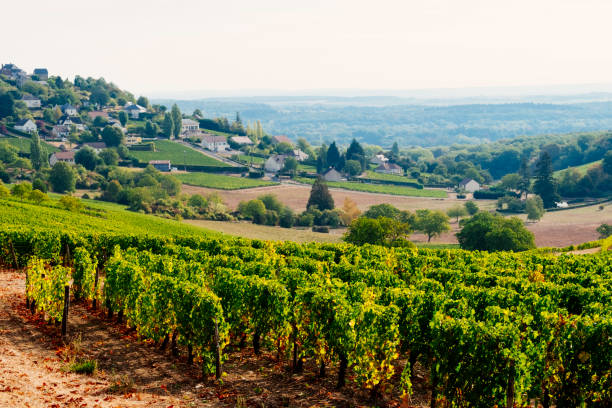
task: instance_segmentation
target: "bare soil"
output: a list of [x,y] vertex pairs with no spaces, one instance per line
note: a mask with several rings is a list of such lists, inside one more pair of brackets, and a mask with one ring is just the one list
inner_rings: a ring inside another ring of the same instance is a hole
[[[169,351],[160,351],[157,345],[141,341],[123,325],[105,318],[104,314],[82,303],[72,304],[68,324],[69,338],[62,342],[59,328],[44,321],[40,314],[33,315],[25,308],[24,289],[24,272],[0,270],[0,407],[231,407],[235,406],[298,407],[357,407],[374,405],[368,393],[349,386],[340,391],[335,389],[335,369],[331,369],[325,378],[316,377],[316,368],[307,363],[303,373],[293,376],[287,369],[288,361],[277,361],[275,353],[264,353],[256,358],[249,348],[232,351],[223,367],[226,374],[219,383],[211,377],[203,377],[198,367],[186,363],[184,349],[179,357],[173,357]],[[417,376],[414,386],[415,393],[409,401],[400,401],[396,390],[384,401],[378,401],[377,406],[427,407],[428,394],[424,374],[417,365]],[[92,375],[70,373],[66,368],[74,356],[98,360],[98,371]]]

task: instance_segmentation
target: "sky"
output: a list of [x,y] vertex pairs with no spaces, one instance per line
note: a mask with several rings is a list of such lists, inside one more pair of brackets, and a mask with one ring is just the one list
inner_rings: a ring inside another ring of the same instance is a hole
[[75,0],[32,0],[6,2],[2,7],[0,62],[16,64],[29,72],[36,67],[47,67],[50,73],[72,78],[76,75],[102,77],[138,95],[159,96],[230,94],[256,95],[273,92],[358,89],[363,91],[450,88],[612,83],[612,54],[608,46],[612,35],[612,0],[303,0],[201,0],[109,0],[102,2]]

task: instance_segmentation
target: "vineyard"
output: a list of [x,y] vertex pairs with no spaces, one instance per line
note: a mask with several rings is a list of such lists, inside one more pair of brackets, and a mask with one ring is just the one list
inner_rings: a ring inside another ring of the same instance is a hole
[[[355,191],[383,194],[387,194],[403,196],[416,197],[447,198],[447,192],[443,190],[429,189],[419,189],[410,187],[382,184],[373,184],[357,182],[343,181],[328,181],[327,185],[332,188],[337,188]],[[296,180],[303,183],[312,184],[316,180],[302,177],[297,177]]]
[[238,177],[209,173],[197,172],[187,173],[177,174],[175,177],[182,181],[183,183],[195,186],[227,190],[233,190],[267,186],[276,185],[279,183],[245,177]]
[[221,377],[228,354],[239,348],[251,347],[257,356],[265,349],[293,372],[304,370],[305,362],[315,363],[320,376],[334,373],[339,389],[349,382],[369,392],[374,400],[408,397],[412,391],[415,366],[427,370],[431,393],[431,406],[522,407],[538,403],[545,407],[608,407],[612,402],[612,258],[609,251],[591,255],[551,255],[534,252],[515,254],[422,249],[389,249],[373,246],[356,247],[351,245],[278,243],[235,238],[165,237],[108,233],[79,233],[68,230],[4,227],[0,232],[0,262],[11,268],[25,268],[28,305],[58,322],[66,317],[65,291],[69,289],[75,298],[104,306],[109,316],[116,314],[142,337],[186,352],[190,363],[201,365],[203,374]]

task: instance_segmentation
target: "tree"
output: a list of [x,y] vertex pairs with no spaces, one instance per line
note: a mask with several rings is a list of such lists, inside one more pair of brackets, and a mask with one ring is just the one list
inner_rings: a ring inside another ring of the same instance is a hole
[[127,112],[123,111],[120,111],[118,115],[118,118],[121,124],[121,126],[125,127],[128,121],[128,116]]
[[266,208],[263,202],[259,199],[255,199],[247,202],[241,202],[238,209],[240,213],[244,218],[252,220],[255,224],[263,224],[265,221]]
[[545,212],[543,201],[540,197],[536,195],[536,197],[528,198],[525,203],[525,210],[527,214],[527,220],[537,221],[541,219]]
[[602,163],[602,169],[603,169],[605,173],[612,176],[612,150],[610,150],[604,155]]
[[121,184],[116,180],[113,180],[108,183],[104,192],[102,195],[102,199],[106,201],[114,202],[118,202],[117,201],[122,190]]
[[279,215],[279,226],[285,228],[290,228],[294,225],[295,219],[293,212],[290,207],[286,206],[281,211]]
[[367,211],[362,215],[367,218],[376,219],[381,217],[385,217],[393,219],[397,219],[400,215],[400,210],[392,205],[386,203],[382,203],[384,204],[373,205],[369,207]]
[[23,183],[15,184],[11,189],[11,195],[12,195],[21,199],[19,200],[22,200],[27,197],[32,190],[32,185],[28,182],[21,182]]
[[295,173],[298,167],[298,162],[295,158],[291,157],[287,157],[284,162],[283,168],[282,171],[286,173],[296,174]]
[[34,189],[27,196],[28,200],[32,201],[36,204],[40,204],[44,201],[46,201],[50,198],[45,193],[39,190],[35,189]]
[[519,171],[520,181],[517,187],[520,193],[521,198],[523,195],[527,196],[530,186],[530,174],[527,161],[526,159],[522,159]]
[[604,239],[610,236],[612,236],[612,225],[611,225],[604,223],[597,227],[596,231],[600,234],[600,239]]
[[552,164],[550,156],[545,150],[541,155],[536,165],[536,179],[533,190],[536,194],[540,196],[543,201],[545,208],[549,208],[554,207],[556,202],[557,202],[561,199],[557,193],[557,186],[553,177]]
[[521,177],[519,174],[515,173],[511,173],[504,175],[501,180],[501,187],[507,190],[514,190],[518,189],[521,184]]
[[459,217],[466,216],[468,213],[465,207],[460,205],[455,205],[447,210],[447,215],[452,218],[456,218],[456,222],[459,222]]
[[76,179],[76,175],[74,169],[68,164],[64,162],[57,162],[52,168],[49,177],[49,181],[51,185],[53,191],[58,193],[62,193],[74,191],[75,187]]
[[66,195],[61,198],[59,202],[65,209],[70,211],[77,212],[83,208],[83,204],[81,200],[79,198],[67,195]]
[[110,99],[110,95],[109,94],[105,88],[101,86],[96,86],[92,91],[90,97],[90,102],[103,106],[107,105]]
[[365,168],[365,153],[362,146],[358,143],[356,139],[353,139],[346,153],[346,158],[347,162],[351,160],[355,160],[359,163],[361,167],[360,171]]
[[171,114],[173,125],[173,131],[172,135],[176,138],[180,135],[182,128],[182,116],[181,112],[176,103],[172,106],[171,110]]
[[157,127],[154,123],[149,120],[147,120],[145,124],[145,135],[147,135],[149,137],[155,137],[157,133]]
[[102,132],[102,139],[108,147],[113,147],[118,146],[122,144],[124,139],[124,135],[122,131],[116,127],[110,126],[106,126]]
[[461,248],[468,250],[504,251],[522,251],[535,248],[535,242],[533,233],[526,229],[520,219],[516,217],[506,218],[497,214],[491,214],[487,212],[480,212],[464,222],[462,230],[457,235]]
[[471,216],[475,214],[479,211],[479,209],[476,203],[472,201],[468,201],[464,204],[465,206],[465,208],[469,215]]
[[12,96],[8,93],[0,94],[0,119],[10,116],[14,116],[15,113],[14,108],[14,100]]
[[113,149],[105,149],[101,152],[100,152],[99,156],[106,165],[111,166],[115,166],[118,164],[119,156],[117,152]]
[[383,245],[388,246],[395,245],[403,241],[404,246],[411,232],[411,228],[409,224],[400,222],[396,220],[385,217],[374,219],[362,217],[356,219],[352,222],[343,238],[346,242],[358,245],[370,244],[375,245]]
[[327,146],[324,144],[318,149],[317,154],[317,160],[316,164],[317,172],[319,175],[328,169],[327,158]]
[[145,108],[149,108],[149,102],[147,98],[143,96],[140,96],[137,100],[136,104]]
[[311,207],[315,207],[322,211],[327,210],[332,210],[334,207],[334,201],[328,189],[327,185],[322,177],[318,177],[312,187],[307,205],[307,209],[310,209]]
[[35,132],[31,137],[30,148],[30,159],[32,163],[33,168],[37,171],[46,166],[47,162],[46,158],[46,154],[42,147],[38,133]]
[[89,147],[85,147],[78,150],[75,155],[74,158],[76,164],[79,164],[86,168],[86,169],[91,171],[94,170],[99,160],[99,159],[95,151]]
[[361,163],[356,160],[347,160],[344,167],[345,171],[351,176],[356,176],[360,174],[361,174],[362,170]]
[[341,210],[340,217],[344,225],[347,226],[351,224],[351,222],[360,216],[361,212],[357,206],[356,202],[348,197],[346,197],[343,203]]
[[340,161],[340,154],[335,142],[332,142],[332,143],[327,150],[326,159],[327,164],[329,167],[333,167],[337,169],[337,170],[341,170],[341,168],[338,168]]
[[36,189],[42,192],[47,193],[48,189],[48,187],[46,183],[41,179],[40,178],[36,178],[33,180],[32,187],[34,189]]
[[450,230],[448,216],[442,212],[437,210],[430,210],[426,209],[416,211],[415,229],[422,232],[427,235],[429,243],[432,238],[440,235],[444,232]]
[[399,147],[397,142],[394,142],[393,146],[392,147],[391,152],[395,158],[399,158],[400,152]]
[[169,138],[169,139],[172,138],[174,126],[173,120],[171,114],[168,113],[164,115],[164,119],[162,123],[162,128],[163,134]]

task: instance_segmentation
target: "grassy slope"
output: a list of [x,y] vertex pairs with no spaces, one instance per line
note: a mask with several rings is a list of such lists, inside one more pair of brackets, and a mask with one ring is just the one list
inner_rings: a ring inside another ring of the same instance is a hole
[[[0,137],[0,142],[5,141],[14,146],[18,148],[20,153],[30,153],[30,144],[31,140],[29,138],[21,137],[14,138],[10,137]],[[41,145],[45,148],[48,153],[52,153],[60,150],[54,146],[41,141]]]
[[579,166],[569,167],[568,169],[560,170],[554,172],[554,175],[558,177],[562,175],[562,173],[568,170],[573,169],[577,171],[581,175],[585,175],[589,169],[599,164],[601,164],[602,160],[598,160],[593,162],[584,164]]
[[174,175],[185,184],[203,187],[227,190],[233,190],[257,187],[274,185],[279,184],[273,182],[256,179],[236,177],[209,173],[194,172]]
[[[407,187],[391,185],[373,184],[354,182],[344,182],[327,182],[328,186],[334,188],[338,188],[356,191],[375,193],[396,195],[418,197],[444,198],[448,197],[446,191],[440,190],[422,189],[418,189]],[[314,179],[300,178],[296,178],[297,181],[313,184],[315,180]]]
[[184,145],[167,140],[155,140],[156,151],[138,151],[132,150],[129,152],[140,161],[145,163],[151,160],[170,160],[173,166],[186,164],[187,165],[220,166],[230,166],[225,163],[212,158]]
[[417,183],[416,179],[398,175],[379,173],[371,170],[367,170],[364,177],[367,178],[378,180],[396,181],[401,182],[408,182]]

